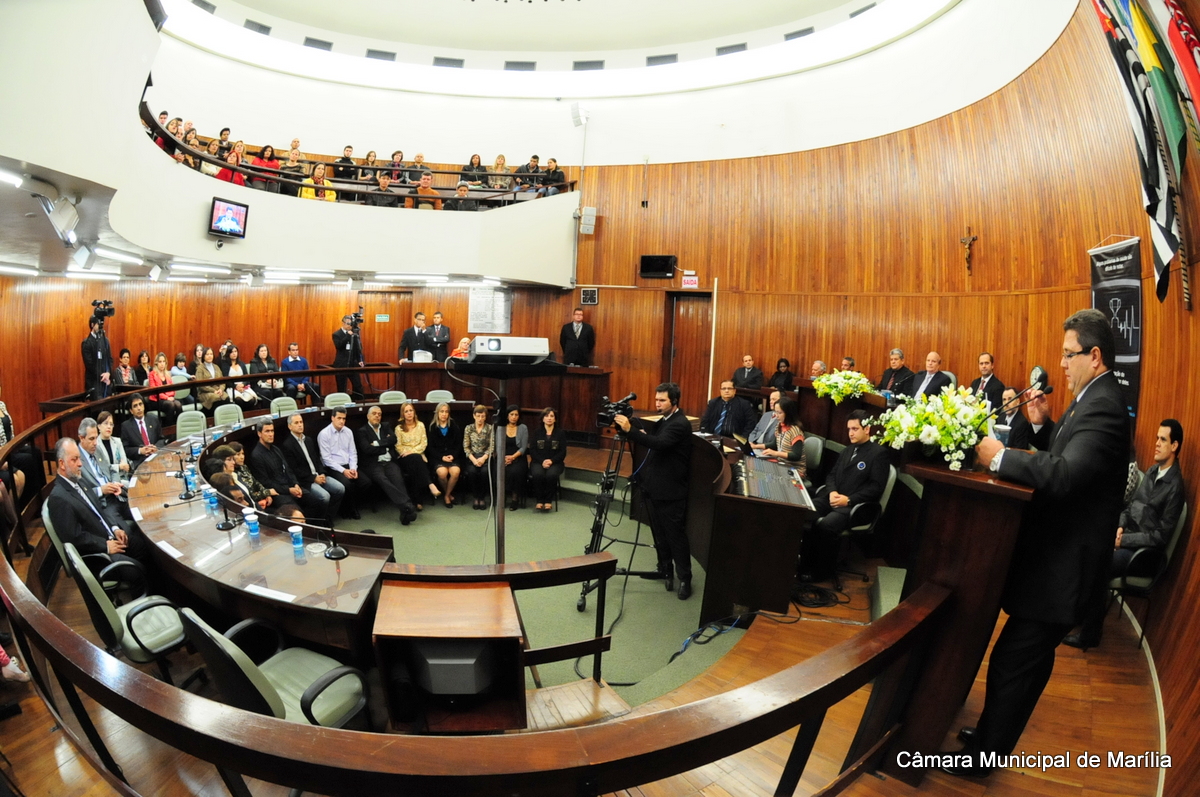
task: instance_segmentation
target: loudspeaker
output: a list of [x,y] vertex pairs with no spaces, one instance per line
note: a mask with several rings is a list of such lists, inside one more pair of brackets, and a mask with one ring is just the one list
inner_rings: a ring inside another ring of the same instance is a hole
[[577,127],[581,126],[587,123],[589,116],[588,110],[580,107],[579,102],[574,102],[571,106],[572,117],[574,125]]
[[583,234],[593,234],[596,221],[596,208],[592,207],[583,207],[580,218],[580,232]]

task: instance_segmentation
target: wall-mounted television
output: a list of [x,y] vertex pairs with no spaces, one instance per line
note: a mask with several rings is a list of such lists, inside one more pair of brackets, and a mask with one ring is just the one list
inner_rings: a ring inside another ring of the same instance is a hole
[[213,197],[209,221],[208,234],[221,237],[244,239],[246,234],[246,225],[248,213],[248,205],[221,198]]
[[671,255],[642,255],[640,261],[639,276],[643,278],[673,278],[677,263],[677,256]]

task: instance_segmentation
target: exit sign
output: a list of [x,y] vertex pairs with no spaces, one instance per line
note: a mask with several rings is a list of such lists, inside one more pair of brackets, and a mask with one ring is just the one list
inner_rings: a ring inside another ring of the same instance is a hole
[[699,277],[696,275],[686,275],[682,277],[682,287],[685,289],[699,289]]

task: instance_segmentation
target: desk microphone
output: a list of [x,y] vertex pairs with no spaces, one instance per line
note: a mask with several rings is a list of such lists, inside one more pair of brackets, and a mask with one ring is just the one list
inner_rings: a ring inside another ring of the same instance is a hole
[[163,508],[170,508],[189,503],[200,497],[199,494],[192,494],[191,497],[182,499],[173,503],[169,502],[163,504]]
[[220,521],[216,524],[216,529],[223,531],[231,531],[239,525],[245,522],[244,516],[231,520],[229,514],[228,509],[222,501],[221,505],[224,515],[224,520]]

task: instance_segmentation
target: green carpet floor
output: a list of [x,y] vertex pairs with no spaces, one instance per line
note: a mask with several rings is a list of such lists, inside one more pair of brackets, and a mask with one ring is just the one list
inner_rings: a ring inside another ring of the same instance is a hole
[[[602,675],[630,705],[636,705],[670,691],[703,671],[734,645],[743,632],[738,628],[703,645],[690,644],[687,651],[668,667],[668,660],[697,628],[705,572],[693,562],[693,596],[685,602],[665,591],[663,582],[616,575],[610,580],[605,615],[606,629],[621,615],[613,631],[612,651],[604,655]],[[399,525],[397,512],[381,499],[375,512],[363,506],[361,521],[342,521],[342,527],[357,530],[367,528],[393,536],[396,561],[423,564],[450,565],[488,564],[495,562],[495,538],[491,512],[474,511],[469,504],[451,509],[426,505],[418,520],[406,528]],[[514,562],[557,558],[584,554],[592,526],[591,496],[566,491],[557,512],[539,513],[530,507],[506,514],[506,561]],[[594,635],[596,593],[589,595],[585,611],[577,611],[578,586],[522,591],[517,596],[531,646],[540,647],[581,640]],[[572,660],[539,667],[543,687],[578,680]],[[613,529],[621,511],[616,503],[609,514],[608,536],[633,542],[638,525],[626,517]],[[633,569],[652,569],[656,560],[652,547],[637,547]],[[608,549],[619,559],[619,567],[628,567],[633,545],[618,542]],[[578,664],[585,677],[591,674],[590,657]],[[650,545],[650,528],[641,526],[641,542]],[[527,672],[527,685],[534,686]]]

